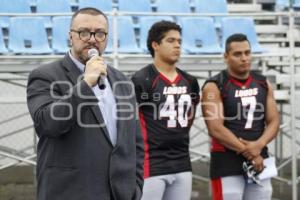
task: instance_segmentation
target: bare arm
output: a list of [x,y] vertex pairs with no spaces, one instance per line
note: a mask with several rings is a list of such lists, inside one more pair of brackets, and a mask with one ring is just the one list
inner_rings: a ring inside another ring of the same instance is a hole
[[222,100],[220,92],[215,83],[207,83],[203,89],[202,96],[202,111],[206,125],[207,125],[208,131],[211,137],[213,137],[219,141],[219,143],[230,149],[236,151],[237,153],[244,152],[245,146],[229,129],[224,126],[224,109]]
[[280,122],[280,120],[279,115],[276,103],[274,98],[273,91],[271,84],[268,82],[267,81],[269,90],[268,91],[266,110],[266,127],[264,131],[262,136],[259,138],[258,142],[262,143],[265,146],[269,143],[277,136],[279,128]]

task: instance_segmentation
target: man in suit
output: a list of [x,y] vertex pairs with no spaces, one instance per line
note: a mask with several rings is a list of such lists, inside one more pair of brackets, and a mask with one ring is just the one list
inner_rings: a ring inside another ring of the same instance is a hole
[[[37,200],[140,200],[143,183],[143,143],[139,123],[135,114],[135,99],[134,90],[129,81],[122,73],[111,67],[106,65],[101,55],[107,45],[108,22],[107,17],[99,10],[92,8],[83,8],[74,13],[72,17],[69,35],[71,50],[62,59],[40,67],[32,71],[29,76],[27,92],[28,107],[33,120],[35,129],[39,139],[37,161]],[[89,58],[88,51],[93,48],[98,50],[99,54]],[[104,82],[105,88],[99,88],[98,84],[100,77]]]

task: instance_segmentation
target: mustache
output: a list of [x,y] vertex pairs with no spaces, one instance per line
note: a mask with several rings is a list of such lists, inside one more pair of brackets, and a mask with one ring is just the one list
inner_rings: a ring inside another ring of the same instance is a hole
[[250,65],[250,63],[249,62],[245,63],[244,63],[239,66],[242,66]]

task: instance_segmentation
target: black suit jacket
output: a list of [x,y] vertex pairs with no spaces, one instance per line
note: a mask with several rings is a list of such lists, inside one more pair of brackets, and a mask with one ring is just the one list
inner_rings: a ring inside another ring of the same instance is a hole
[[38,184],[37,193],[37,200],[125,200],[140,199],[143,183],[143,142],[139,122],[135,115],[136,102],[133,88],[130,81],[123,74],[112,67],[108,67],[108,78],[114,92],[118,108],[117,133],[117,142],[114,147],[111,142],[100,110],[97,104],[97,100],[92,90],[80,76],[80,71],[67,54],[63,59],[40,67],[32,71],[29,76],[27,91],[28,106],[36,132],[39,137],[37,159],[37,180]]

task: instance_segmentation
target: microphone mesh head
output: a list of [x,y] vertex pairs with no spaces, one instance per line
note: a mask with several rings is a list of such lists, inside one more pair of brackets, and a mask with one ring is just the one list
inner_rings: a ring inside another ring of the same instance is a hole
[[88,52],[88,57],[91,58],[94,56],[100,55],[99,54],[99,53],[97,49],[93,48],[91,49],[89,49]]

